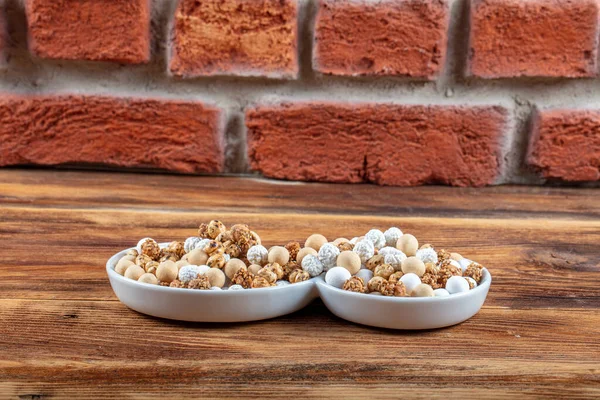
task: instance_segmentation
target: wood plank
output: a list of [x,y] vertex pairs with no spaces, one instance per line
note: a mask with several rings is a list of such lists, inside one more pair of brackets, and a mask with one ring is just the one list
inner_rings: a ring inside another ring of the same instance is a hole
[[115,252],[135,244],[140,237],[151,236],[160,241],[181,240],[194,233],[198,223],[217,217],[227,224],[246,222],[260,233],[267,245],[284,244],[290,239],[303,239],[316,230],[331,238],[363,234],[373,227],[384,228],[394,224],[441,248],[455,250],[487,266],[495,278],[486,305],[521,308],[533,307],[600,308],[600,248],[600,221],[546,220],[542,219],[404,218],[331,215],[323,214],[275,214],[215,213],[80,209],[76,210],[12,207],[0,209],[0,240],[9,251],[0,252],[0,298],[115,300],[104,271],[105,262]]
[[403,395],[430,397],[460,396],[468,398],[493,396],[597,398],[600,394],[600,342],[592,340],[600,323],[599,310],[515,310],[487,307],[469,321],[447,329],[419,332],[400,332],[357,325],[335,318],[318,300],[312,307],[291,315],[268,321],[242,324],[209,324],[173,322],[144,316],[113,302],[0,300],[1,392],[13,396],[27,395],[110,398],[158,396],[161,392],[173,397],[200,395],[212,397],[234,397],[244,394],[267,398],[286,396],[313,398],[325,395],[340,397],[396,397]]
[[499,218],[503,217],[536,218],[563,218],[600,219],[600,189],[505,186],[482,188],[455,188],[431,186],[409,188],[381,187],[370,185],[349,185],[287,182],[244,177],[213,177],[81,171],[2,169],[0,173],[0,205],[26,205],[42,207],[94,208],[174,209],[186,211],[283,212],[345,214],[391,216],[427,216]]

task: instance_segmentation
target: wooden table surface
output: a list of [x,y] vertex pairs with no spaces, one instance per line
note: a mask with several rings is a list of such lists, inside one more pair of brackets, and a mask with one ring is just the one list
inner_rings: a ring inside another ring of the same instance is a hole
[[[300,184],[245,178],[222,178],[103,172],[3,169],[0,176],[0,398],[128,398],[201,396],[214,397],[298,398],[341,397],[454,397],[479,399],[513,396],[539,398],[559,397],[600,398],[600,189],[513,187],[466,189],[440,187],[390,188],[365,185]],[[103,267],[110,255],[148,235],[162,242],[193,236],[199,222],[220,218],[226,223],[246,222],[257,231],[268,245],[285,243],[290,239],[302,239],[317,230],[330,238],[359,235],[371,228],[395,226],[439,247],[455,250],[488,266],[494,279],[488,298],[481,312],[463,324],[435,331],[403,332],[361,326],[336,318],[318,300],[295,314],[260,322],[237,324],[184,323],[151,318],[127,309],[113,294]]]

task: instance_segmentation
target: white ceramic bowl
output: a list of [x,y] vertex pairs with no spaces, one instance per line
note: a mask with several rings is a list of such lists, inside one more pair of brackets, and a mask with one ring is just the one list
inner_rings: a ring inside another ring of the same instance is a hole
[[361,324],[392,329],[433,329],[457,324],[470,318],[478,312],[485,301],[492,279],[488,271],[484,269],[482,283],[474,289],[467,292],[446,297],[421,298],[379,296],[345,291],[326,284],[322,276],[304,282],[278,287],[232,291],[194,290],[165,287],[137,282],[117,274],[114,269],[119,259],[125,255],[128,249],[116,254],[108,260],[106,267],[111,286],[120,301],[133,310],[156,317],[185,321],[206,322],[245,322],[272,318],[291,313],[301,309],[320,296],[328,309],[338,317]]
[[481,308],[486,298],[492,279],[488,271],[484,268],[482,281],[477,287],[470,291],[445,297],[430,297],[426,298],[410,297],[388,297],[357,293],[343,290],[326,284],[323,279],[318,279],[316,283],[318,287],[320,296],[328,309],[338,317],[361,324],[385,328],[400,329],[431,329],[444,327],[460,323],[474,316]]
[[110,258],[106,266],[109,279],[114,292],[121,302],[133,310],[156,317],[185,321],[206,322],[239,322],[252,321],[272,318],[292,313],[303,308],[319,295],[313,280],[286,286],[234,291],[193,290],[165,287],[138,282],[124,277],[115,272],[114,268],[119,259],[125,255],[128,250],[124,250]]

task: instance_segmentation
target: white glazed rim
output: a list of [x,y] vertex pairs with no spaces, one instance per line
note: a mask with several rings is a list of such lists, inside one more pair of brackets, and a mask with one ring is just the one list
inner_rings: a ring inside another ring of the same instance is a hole
[[[247,296],[253,293],[261,293],[265,291],[270,291],[285,290],[290,285],[282,286],[274,286],[266,288],[259,288],[240,290],[193,290],[182,288],[174,288],[166,286],[162,286],[135,281],[127,278],[115,272],[114,269],[118,261],[130,250],[137,247],[132,247],[121,251],[112,256],[106,263],[106,268],[109,278],[119,280],[128,285],[133,285],[151,291],[161,291],[186,293],[187,295],[206,296],[220,296],[224,295],[235,296]],[[353,296],[358,296],[363,299],[369,299],[370,301],[395,302],[410,302],[414,303],[441,302],[450,299],[456,299],[476,295],[479,291],[488,290],[492,281],[492,277],[488,270],[484,267],[482,282],[475,288],[466,292],[446,296],[432,297],[404,297],[382,296],[369,295],[368,293],[358,293],[337,288],[326,283],[324,279],[323,275],[298,283],[292,284],[295,288],[301,285],[311,285],[315,284],[326,287],[328,290],[337,291],[340,295]],[[168,243],[159,243],[161,248],[167,247]]]
[[[280,286],[275,286],[264,288],[256,288],[249,290],[193,290],[182,288],[173,288],[171,287],[145,283],[126,278],[120,274],[116,273],[114,269],[117,263],[122,257],[126,255],[126,252],[137,247],[132,247],[121,251],[111,257],[106,264],[106,268],[109,279],[115,279],[129,285],[133,285],[147,290],[154,291],[183,292],[190,295],[204,296],[215,295],[240,295],[247,296],[251,293],[260,293],[266,291],[275,291],[284,289],[290,285]],[[293,284],[295,288],[301,285],[313,285],[315,278],[305,281]],[[160,247],[162,248],[166,247],[169,243],[159,243]]]
[[369,293],[359,293],[341,289],[333,286],[326,283],[322,277],[315,278],[319,286],[323,286],[330,290],[337,292],[341,295],[352,296],[358,296],[363,299],[368,299],[373,301],[402,302],[422,303],[441,302],[451,299],[455,299],[473,296],[475,296],[479,291],[488,291],[492,281],[492,277],[488,270],[484,267],[483,272],[482,282],[475,288],[466,292],[454,294],[448,296],[426,297],[405,297],[383,296],[370,295]]

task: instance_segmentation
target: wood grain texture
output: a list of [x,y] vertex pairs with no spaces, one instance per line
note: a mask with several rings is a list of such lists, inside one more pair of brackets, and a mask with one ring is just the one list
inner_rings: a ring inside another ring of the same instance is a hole
[[[421,188],[413,190],[355,185],[287,185],[250,179],[19,170],[1,170],[0,175],[0,373],[0,398],[131,398],[199,396],[212,397],[298,398],[441,397],[599,398],[600,394],[600,343],[597,338],[600,321],[600,189],[551,189],[516,187],[473,189]],[[318,301],[292,315],[261,322],[241,324],[207,324],[175,322],[148,317],[127,309],[114,297],[104,271],[105,260],[116,251],[135,244],[140,237],[151,236],[162,242],[192,236],[198,223],[215,217],[228,224],[243,221],[255,228],[268,245],[302,238],[317,230],[329,237],[358,235],[371,228],[395,225],[436,246],[456,250],[485,264],[495,278],[483,310],[468,322],[445,329],[420,332],[402,332],[361,326],[336,318]]]
[[597,189],[508,186],[481,188],[455,188],[432,186],[407,188],[374,186],[365,184],[349,185],[289,182],[254,178],[224,177],[197,177],[191,176],[109,172],[2,169],[0,173],[0,202],[6,206],[24,204],[35,207],[98,208],[155,209],[173,209],[184,211],[287,212],[389,216],[406,216],[491,217],[600,219],[600,203]]

